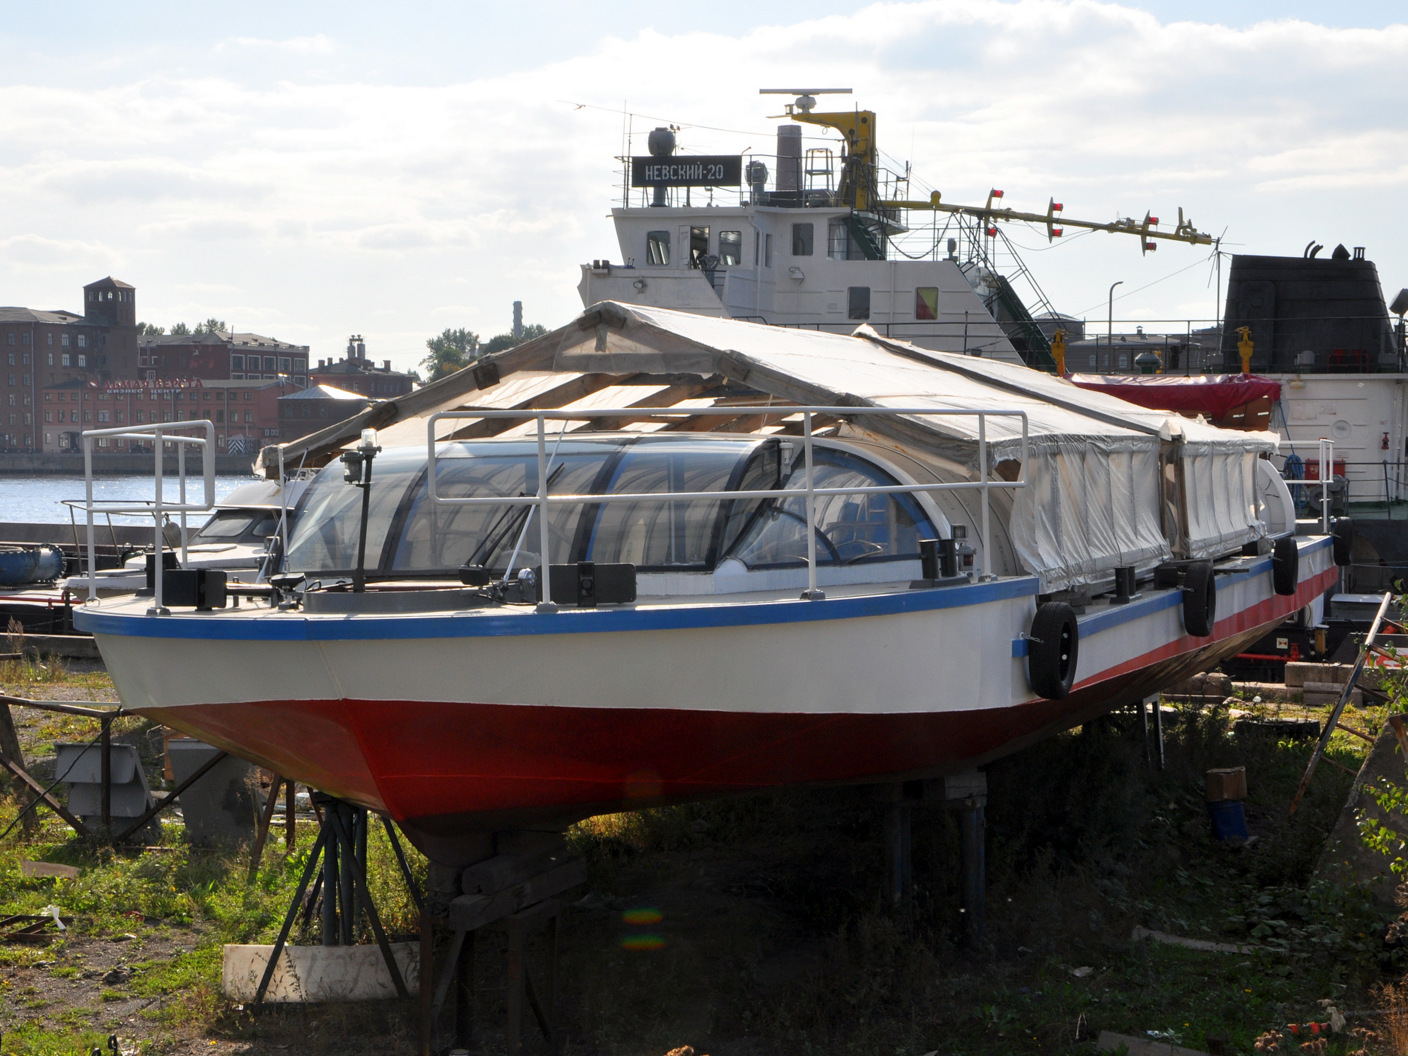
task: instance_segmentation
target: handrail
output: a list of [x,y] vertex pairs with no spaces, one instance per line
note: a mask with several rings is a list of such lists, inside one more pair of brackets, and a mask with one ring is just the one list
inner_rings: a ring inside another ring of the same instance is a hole
[[1329,534],[1330,524],[1329,488],[1333,474],[1333,458],[1334,440],[1322,437],[1319,441],[1319,469],[1321,493],[1322,521],[1322,530],[1325,534]]
[[[427,487],[431,503],[441,505],[529,506],[539,511],[541,597],[538,612],[557,611],[551,599],[548,506],[635,501],[668,501],[729,498],[806,498],[808,587],[802,596],[812,601],[825,598],[817,583],[816,550],[816,498],[825,496],[972,490],[981,491],[983,547],[981,580],[992,580],[990,553],[990,489],[995,487],[1014,490],[1026,487],[1026,469],[1029,453],[1029,420],[1026,412],[1014,409],[967,409],[916,407],[730,405],[730,412],[762,411],[780,418],[802,415],[805,489],[757,489],[728,491],[583,494],[550,495],[547,478],[546,422],[621,417],[695,417],[709,408],[615,408],[536,410],[470,408],[435,413],[427,418]],[[814,478],[813,449],[813,417],[851,417],[861,415],[908,415],[977,417],[978,481],[970,482],[832,487],[817,487]],[[450,497],[437,494],[436,423],[443,419],[515,419],[536,421],[538,486],[536,495]],[[987,416],[1016,417],[1021,421],[1021,474],[1016,481],[989,481],[988,467]]]
[[[100,511],[109,514],[151,514],[154,521],[154,544],[153,605],[148,611],[149,616],[167,614],[163,604],[163,513],[178,512],[181,518],[182,557],[184,561],[187,535],[185,517],[188,512],[207,512],[215,506],[215,440],[214,423],[210,420],[191,420],[182,422],[159,423],[83,431],[82,435],[85,469],[85,510],[87,518],[89,570],[85,605],[94,603],[97,590],[94,513]],[[105,437],[133,440],[151,439],[154,457],[154,500],[151,504],[120,505],[129,500],[94,500],[92,453],[94,439]],[[187,502],[185,450],[188,444],[202,449],[203,504]],[[164,442],[171,442],[177,447],[179,502],[167,505],[163,500],[164,465]],[[188,436],[175,430],[203,428],[205,436]]]

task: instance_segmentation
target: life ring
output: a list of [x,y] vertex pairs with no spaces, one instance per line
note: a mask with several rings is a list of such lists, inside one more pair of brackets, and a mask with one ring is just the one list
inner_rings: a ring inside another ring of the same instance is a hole
[[1031,688],[1044,699],[1061,699],[1068,695],[1074,683],[1078,657],[1079,633],[1075,612],[1069,604],[1062,602],[1048,602],[1039,606],[1033,620],[1027,644],[1028,672]]
[[1183,594],[1183,620],[1186,633],[1194,637],[1207,637],[1212,633],[1216,617],[1216,596],[1215,575],[1212,562],[1207,560],[1189,561],[1185,566],[1182,586]]
[[1342,567],[1347,566],[1351,563],[1354,537],[1354,525],[1352,519],[1347,517],[1335,518],[1332,523],[1331,532],[1333,540],[1333,555],[1335,564]]
[[1273,583],[1276,594],[1284,596],[1295,595],[1298,585],[1298,566],[1299,550],[1294,537],[1286,536],[1277,540],[1274,547],[1272,558]]

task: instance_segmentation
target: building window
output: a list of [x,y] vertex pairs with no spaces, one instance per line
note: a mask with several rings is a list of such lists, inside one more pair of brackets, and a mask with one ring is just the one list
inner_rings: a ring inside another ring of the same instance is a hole
[[8,355],[8,365],[12,366],[16,364],[16,358],[14,352],[10,352]]
[[52,402],[53,393],[45,390],[44,397],[45,402]]
[[215,409],[215,421],[218,423],[224,423],[224,409]]
[[26,331],[21,334],[21,344],[25,346],[30,345],[30,333]]
[[930,321],[937,320],[938,296],[938,287],[918,287],[915,292],[915,300],[914,311],[916,320],[925,320]]
[[26,366],[30,365],[30,353],[25,351],[22,355],[22,365]]
[[62,354],[62,367],[71,367],[71,354],[66,352]]
[[46,432],[44,435],[44,443],[47,447],[52,445],[52,433]]
[[140,424],[145,423],[146,419],[146,412],[141,409],[134,411],[134,424]]
[[47,355],[47,360],[48,366],[54,366],[54,353],[50,351]]
[[244,370],[244,356],[241,354],[232,354],[230,357],[230,365],[232,370]]
[[291,359],[287,357],[280,357],[278,361],[279,365],[278,369],[282,373],[287,374],[291,372]]
[[306,360],[301,357],[295,357],[293,364],[295,371],[302,372],[306,369]]
[[53,413],[51,409],[46,409],[44,413],[45,413],[45,422],[52,422],[53,418]]
[[668,230],[648,231],[646,259],[647,264],[655,266],[668,266],[670,262],[670,240],[671,234]]
[[77,356],[77,366],[80,368],[86,369],[87,363],[87,358],[85,353],[79,353]]
[[15,386],[16,382],[16,374],[10,373],[7,377],[7,384],[11,387]]
[[79,348],[83,348],[87,346],[86,334],[79,334],[77,337],[77,344]]
[[70,413],[70,419],[72,424],[77,424],[79,420],[79,411],[75,407]]
[[32,412],[25,412],[23,416],[23,424],[26,426],[30,426],[33,424],[32,419]]
[[869,320],[871,311],[871,287],[859,286],[848,287],[848,318],[852,320]]
[[813,224],[809,222],[792,224],[792,256],[811,256],[813,252]]
[[248,390],[243,393],[243,399],[247,401],[251,400],[251,394]]
[[49,331],[46,335],[46,344],[52,347],[53,341],[53,333]]
[[272,356],[263,356],[263,371],[273,372],[277,370],[276,361],[276,357]]
[[9,332],[7,335],[7,343],[12,346],[15,344],[15,336],[14,332]]
[[723,266],[733,266],[741,263],[742,244],[742,231],[730,230],[724,230],[719,232],[719,255]]
[[110,411],[105,409],[97,411],[97,419],[99,423],[107,423],[111,421]]
[[254,420],[253,412],[250,410],[244,410],[244,421],[247,423],[252,423]]
[[115,421],[120,424],[124,422],[124,412],[121,410],[117,410],[115,413]]
[[66,348],[70,346],[70,335],[66,332],[61,335],[61,347]]

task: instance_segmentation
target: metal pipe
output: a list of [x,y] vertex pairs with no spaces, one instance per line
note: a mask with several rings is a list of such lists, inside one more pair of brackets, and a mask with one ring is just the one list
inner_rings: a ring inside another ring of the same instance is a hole
[[1107,349],[1112,348],[1113,334],[1113,317],[1112,313],[1113,295],[1114,289],[1119,285],[1123,284],[1124,280],[1118,280],[1109,287],[1107,312],[1108,310],[1107,323]]
[[812,441],[812,418],[809,411],[803,414],[804,442],[804,463],[805,467],[808,586],[804,596],[810,600],[819,600],[822,596],[817,586],[815,502],[816,498]]
[[538,471],[537,508],[539,519],[540,551],[541,599],[536,611],[544,613],[556,612],[556,607],[551,598],[550,561],[550,538],[548,516],[547,460],[545,438],[545,415],[539,411],[537,415],[537,461]]

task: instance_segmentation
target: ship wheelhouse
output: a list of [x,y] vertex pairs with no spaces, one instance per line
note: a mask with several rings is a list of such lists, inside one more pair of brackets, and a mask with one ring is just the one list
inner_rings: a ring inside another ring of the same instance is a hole
[[[549,507],[550,562],[555,565],[584,562],[634,565],[641,594],[722,593],[770,588],[805,576],[808,552],[805,477],[801,446],[784,437],[662,436],[634,433],[549,442],[548,492],[585,499]],[[373,580],[455,579],[464,566],[481,567],[496,577],[540,565],[539,531],[533,506],[504,504],[451,505],[431,500],[426,449],[391,449],[376,458],[367,516],[366,576]],[[818,570],[828,582],[891,582],[919,576],[921,539],[936,538],[948,524],[922,494],[895,493],[817,496],[815,550]],[[314,479],[300,506],[285,568],[323,582],[351,574],[356,564],[362,505],[361,489],[347,485],[336,462]],[[438,445],[435,490],[440,499],[531,496],[538,493],[538,449],[530,440],[488,440]],[[841,489],[912,484],[857,444],[817,439],[813,450],[815,487]],[[798,492],[795,496],[730,498],[735,493],[773,489]],[[617,502],[590,502],[592,495],[662,495]],[[669,498],[680,492],[708,498]]]

